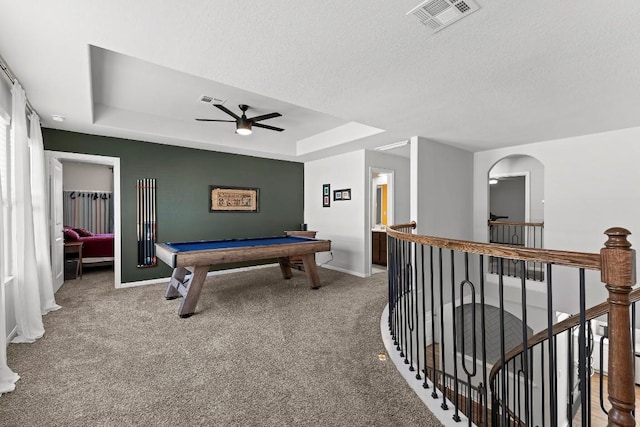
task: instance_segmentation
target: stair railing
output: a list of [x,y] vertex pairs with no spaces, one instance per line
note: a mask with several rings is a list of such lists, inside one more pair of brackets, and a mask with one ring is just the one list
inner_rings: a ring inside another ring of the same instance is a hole
[[[607,415],[610,426],[635,426],[634,411],[635,405],[630,304],[637,299],[637,293],[630,295],[635,280],[635,254],[627,240],[628,230],[617,228],[607,229],[608,240],[599,254],[528,248],[431,237],[414,234],[416,223],[388,227],[389,285],[389,329],[397,349],[405,363],[445,410],[452,410],[453,420],[483,425],[560,425],[562,420],[575,420],[570,408],[581,407],[581,422],[586,426],[594,410],[588,403],[588,377],[591,370],[588,320],[604,313],[603,304],[586,311],[587,292],[603,281],[608,291],[609,335],[608,398],[612,406]],[[562,364],[570,351],[559,337],[562,327],[577,350],[576,368],[581,404],[576,406],[568,387],[571,370]],[[504,275],[504,262],[519,262],[523,273],[526,262],[538,262],[545,266],[545,284],[529,281],[524,273],[517,279]],[[567,290],[579,302],[576,315],[565,323],[558,321],[556,305],[567,302]],[[497,257],[499,269],[496,275],[487,272],[488,257]],[[562,289],[566,295],[559,301],[553,299]],[[538,300],[542,294],[546,299],[546,308]],[[486,409],[465,415],[478,406]],[[534,349],[536,340],[545,344]],[[491,398],[487,389],[486,384],[491,384]],[[590,271],[600,271],[599,279]]]
[[[492,243],[526,247],[533,248],[544,248],[544,222],[517,222],[496,220],[494,221],[488,220],[488,228],[489,242]],[[544,281],[544,272],[541,263],[530,261],[526,263],[527,280]],[[505,275],[513,277],[520,277],[520,271],[519,270],[520,264],[515,260],[502,266]],[[488,268],[490,273],[497,273],[497,259],[493,257],[489,257],[489,264]]]

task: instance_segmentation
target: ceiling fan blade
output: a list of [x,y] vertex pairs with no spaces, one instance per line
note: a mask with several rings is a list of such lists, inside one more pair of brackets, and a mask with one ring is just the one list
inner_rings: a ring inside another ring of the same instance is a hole
[[214,106],[222,111],[235,118],[236,120],[240,118],[239,116],[227,108],[220,104],[213,104]]
[[255,127],[267,129],[276,131],[280,132],[284,131],[284,129],[266,125],[258,123],[253,123],[253,125],[251,126]]
[[276,112],[272,113],[271,113],[259,116],[258,116],[248,119],[254,122],[260,121],[281,116],[281,114]]
[[199,121],[203,121],[220,122],[237,122],[234,120],[227,120],[209,119],[205,119],[197,118],[194,120]]

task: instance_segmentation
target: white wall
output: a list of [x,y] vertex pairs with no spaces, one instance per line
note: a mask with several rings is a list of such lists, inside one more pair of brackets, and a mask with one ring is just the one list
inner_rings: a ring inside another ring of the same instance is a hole
[[[369,173],[371,168],[380,168],[394,171],[394,188],[393,205],[395,222],[409,222],[409,160],[403,157],[372,151],[359,150],[354,152],[305,163],[305,220],[309,229],[318,231],[317,237],[332,240],[333,260],[329,261],[331,255],[323,253],[316,256],[319,265],[326,263],[325,267],[339,270],[363,277],[371,275],[371,228],[373,219],[371,218],[372,184]],[[352,200],[348,201],[333,201],[333,190],[350,188]],[[331,207],[326,208],[322,207],[322,184],[331,184]]]
[[63,164],[63,190],[68,191],[84,191],[113,192],[113,169],[107,166],[65,161]]
[[[472,190],[473,168],[473,153],[418,137],[412,137],[411,142],[411,216],[417,223],[417,234],[441,237],[470,240],[472,236]],[[482,180],[487,183],[487,173]]]
[[[474,240],[487,241],[488,195],[487,173],[497,161],[506,156],[518,154],[531,155],[544,165],[544,200],[545,248],[597,253],[602,248],[606,238],[603,231],[614,226],[625,227],[633,233],[640,234],[640,192],[638,188],[640,181],[640,127],[480,152],[474,154]],[[574,278],[562,285],[563,293],[553,295],[559,304],[558,308],[569,313],[575,312],[577,289]],[[597,274],[587,274],[587,307],[606,299],[606,292]],[[633,234],[629,239],[632,244],[639,241]],[[556,277],[553,283],[559,283]]]
[[[328,263],[324,266],[357,275],[362,277],[366,275],[365,262],[365,227],[368,210],[365,206],[367,195],[365,175],[365,154],[364,150],[353,152],[305,163],[304,167],[305,181],[304,187],[305,197],[304,218],[309,230],[316,230],[318,238],[332,240],[333,260],[329,261],[331,257],[328,253],[319,253],[316,258],[318,265]],[[333,191],[338,189],[351,189],[351,200],[345,201],[333,201]],[[331,184],[331,207],[323,207],[322,198],[322,184]]]

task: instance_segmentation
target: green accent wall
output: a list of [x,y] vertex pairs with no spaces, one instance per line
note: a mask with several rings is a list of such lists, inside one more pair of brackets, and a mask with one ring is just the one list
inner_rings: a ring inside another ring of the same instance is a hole
[[[183,241],[273,236],[284,235],[284,230],[298,230],[304,218],[304,165],[300,163],[201,150],[43,128],[44,145],[47,150],[108,156],[120,158],[121,177],[122,267],[122,283],[171,276],[171,269],[159,260],[156,267],[138,269],[137,264],[136,208],[136,180],[142,178],[155,178],[157,185],[157,242]],[[217,185],[259,188],[259,213],[209,213],[209,185]]]

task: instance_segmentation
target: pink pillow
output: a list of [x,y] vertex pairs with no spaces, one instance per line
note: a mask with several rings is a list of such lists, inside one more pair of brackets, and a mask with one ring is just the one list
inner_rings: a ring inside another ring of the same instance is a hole
[[91,231],[81,228],[73,228],[73,232],[74,231],[81,237],[87,237],[94,236],[94,232],[93,234]]
[[80,236],[77,232],[72,229],[69,229],[65,228],[64,231],[64,240],[66,241],[70,241],[79,240]]

